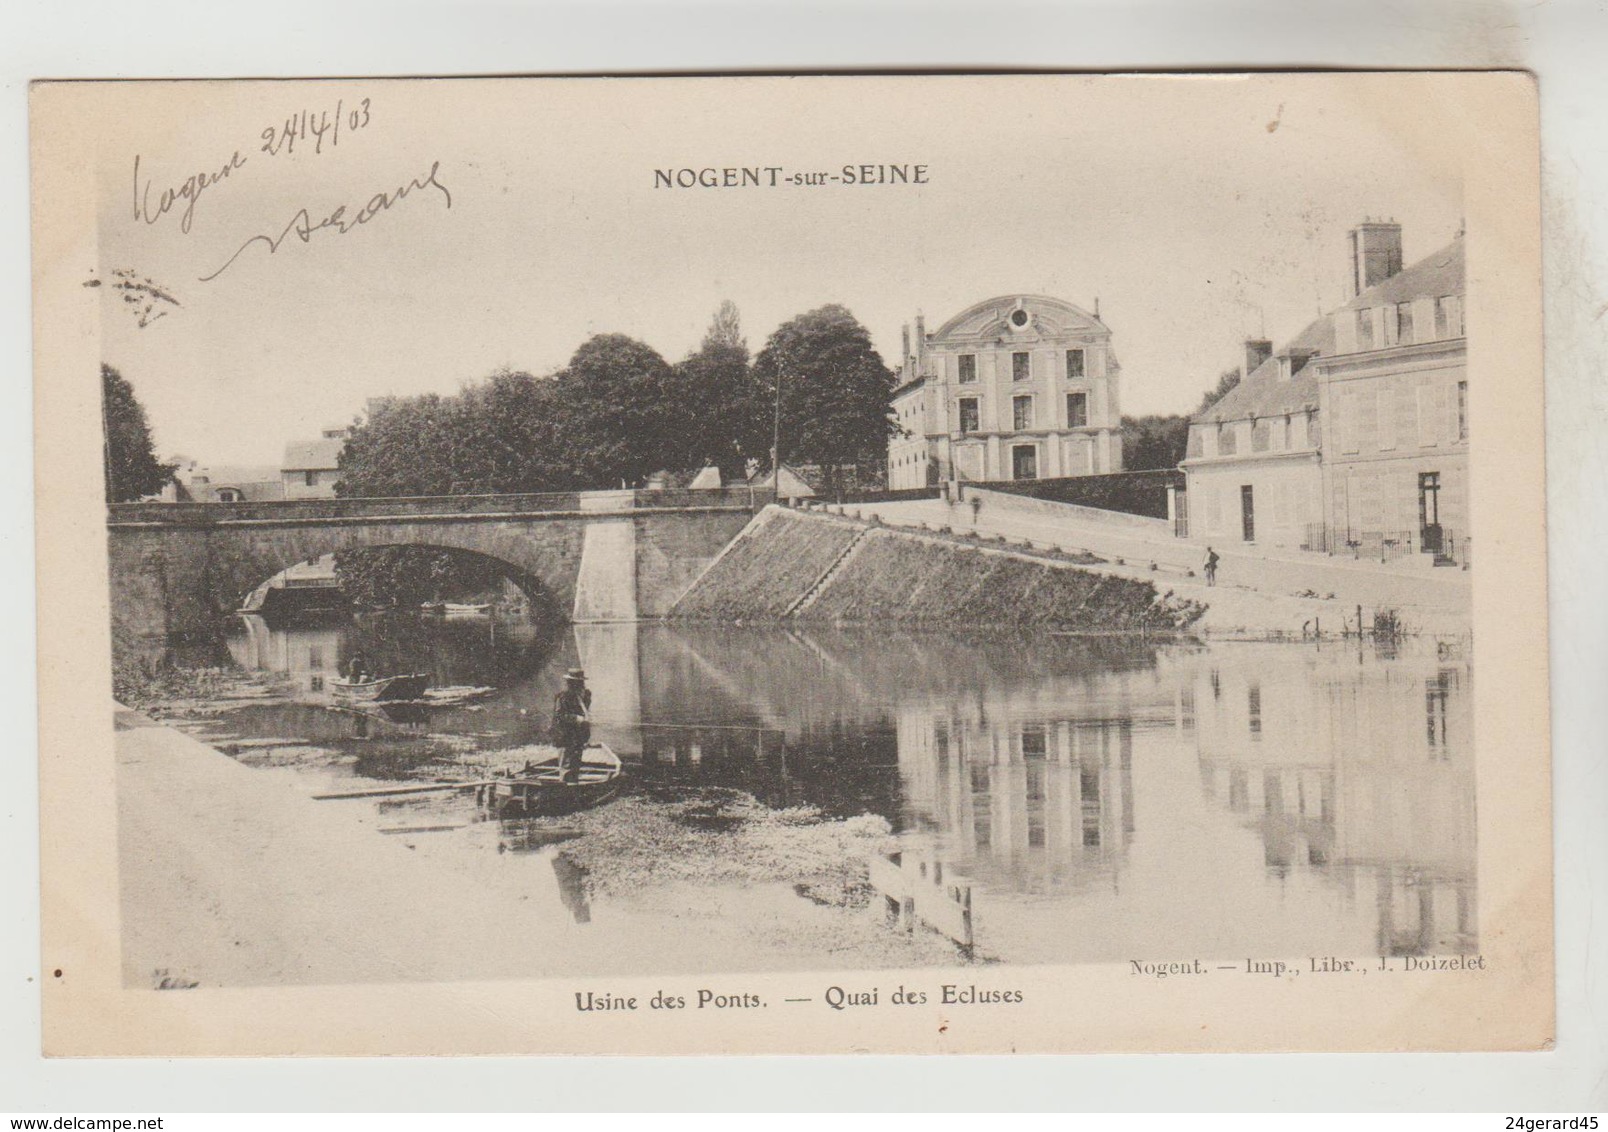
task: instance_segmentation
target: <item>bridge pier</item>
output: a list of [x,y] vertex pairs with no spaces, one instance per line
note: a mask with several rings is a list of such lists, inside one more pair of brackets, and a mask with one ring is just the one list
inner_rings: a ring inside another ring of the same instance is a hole
[[637,525],[633,518],[616,518],[591,522],[585,527],[571,620],[577,624],[636,621],[640,615],[637,593]]

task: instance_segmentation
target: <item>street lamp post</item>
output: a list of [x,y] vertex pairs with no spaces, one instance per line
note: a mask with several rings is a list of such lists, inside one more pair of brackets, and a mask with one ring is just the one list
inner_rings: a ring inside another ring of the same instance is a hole
[[776,384],[773,420],[773,443],[772,450],[773,472],[773,502],[779,502],[779,476],[781,467],[779,446],[782,385],[785,364],[784,355],[778,349],[777,358]]

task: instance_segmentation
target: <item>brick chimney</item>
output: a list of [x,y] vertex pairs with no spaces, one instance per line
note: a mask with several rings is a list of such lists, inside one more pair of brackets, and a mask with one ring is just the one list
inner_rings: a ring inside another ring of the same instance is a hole
[[1402,258],[1401,225],[1392,221],[1377,221],[1369,219],[1358,225],[1350,233],[1351,270],[1348,282],[1348,299],[1355,297],[1363,291],[1399,273],[1403,266]]
[[1245,351],[1243,376],[1247,377],[1272,355],[1272,341],[1265,339],[1254,338],[1246,339],[1244,345]]

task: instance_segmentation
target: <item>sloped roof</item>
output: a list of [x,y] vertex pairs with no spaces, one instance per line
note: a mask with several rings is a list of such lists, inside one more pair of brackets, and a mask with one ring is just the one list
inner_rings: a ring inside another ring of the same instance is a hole
[[1315,367],[1308,365],[1287,380],[1280,377],[1280,358],[1292,354],[1324,355],[1334,351],[1334,317],[1326,315],[1312,322],[1215,404],[1192,419],[1197,423],[1212,423],[1297,413],[1318,408],[1318,393]]
[[[783,497],[812,496],[818,494],[821,486],[819,482],[811,484],[811,479],[821,480],[819,466],[807,465],[802,468],[797,468],[784,462],[781,467],[779,481],[779,494]],[[772,481],[772,471],[768,469],[757,470],[748,478],[747,484],[757,486],[768,486]]]
[[214,465],[196,467],[192,474],[207,476],[210,486],[240,486],[252,483],[279,482],[281,468],[269,465]]
[[1278,358],[1294,352],[1328,356],[1335,351],[1334,317],[1337,313],[1409,301],[1424,296],[1461,295],[1464,291],[1464,241],[1461,235],[1446,246],[1365,291],[1334,312],[1313,321],[1277,353],[1251,373],[1217,403],[1192,419],[1196,423],[1215,423],[1289,414],[1318,408],[1317,372],[1311,365],[1287,380],[1281,380]]
[[337,470],[339,457],[346,443],[344,437],[301,442],[291,442],[286,445],[284,458],[281,471]]
[[1463,295],[1465,288],[1464,238],[1460,235],[1448,245],[1363,292],[1344,306],[1341,310],[1355,310],[1408,301],[1427,296]]

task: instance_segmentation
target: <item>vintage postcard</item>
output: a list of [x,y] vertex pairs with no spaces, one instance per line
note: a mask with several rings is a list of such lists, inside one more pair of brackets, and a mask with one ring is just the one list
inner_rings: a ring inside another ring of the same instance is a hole
[[39,82],[32,91],[45,1046],[54,1055],[1544,1050],[1554,1034],[1536,86],[1522,73],[1164,74]]

